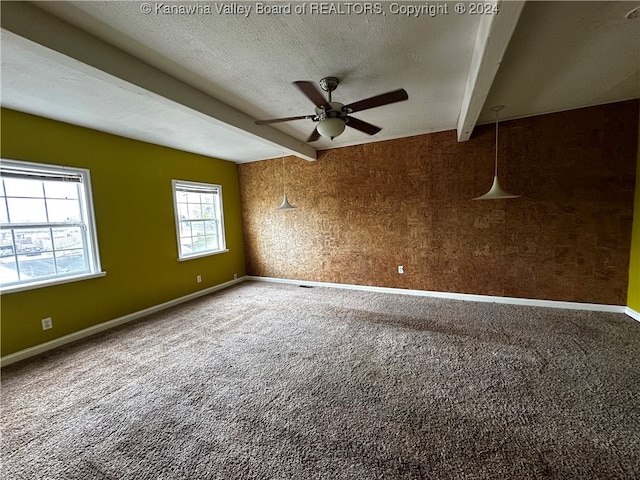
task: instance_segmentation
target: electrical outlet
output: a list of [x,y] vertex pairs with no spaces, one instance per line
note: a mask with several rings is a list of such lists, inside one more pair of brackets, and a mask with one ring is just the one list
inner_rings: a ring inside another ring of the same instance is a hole
[[404,272],[404,266],[400,265],[398,267],[398,272],[399,274],[403,274]]
[[237,278],[237,273],[234,273],[233,278],[235,281]]
[[201,283],[202,279],[201,275],[197,275],[196,278],[197,283]]
[[52,328],[53,327],[52,323],[52,319],[53,318],[49,317],[41,320],[42,328],[43,330],[47,330]]

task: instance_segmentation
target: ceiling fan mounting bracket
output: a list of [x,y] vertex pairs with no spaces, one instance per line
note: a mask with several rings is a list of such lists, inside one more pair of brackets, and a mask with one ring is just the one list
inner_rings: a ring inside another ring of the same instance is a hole
[[325,91],[330,93],[336,89],[339,84],[339,79],[336,77],[323,77],[319,82],[321,88]]

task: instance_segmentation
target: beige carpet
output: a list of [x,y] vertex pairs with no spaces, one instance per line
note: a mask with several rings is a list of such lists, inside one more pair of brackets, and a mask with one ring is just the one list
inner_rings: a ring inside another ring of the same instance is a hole
[[14,480],[147,479],[625,479],[640,478],[640,324],[624,315],[489,304],[332,289],[248,282],[9,367],[2,370],[2,478]]

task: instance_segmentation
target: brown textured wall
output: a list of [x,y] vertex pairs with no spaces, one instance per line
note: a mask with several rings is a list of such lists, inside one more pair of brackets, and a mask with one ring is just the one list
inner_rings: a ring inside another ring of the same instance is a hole
[[[247,267],[248,275],[426,290],[624,305],[626,300],[638,136],[638,101],[632,101],[500,123],[499,166],[503,188],[524,197],[512,200],[470,201],[487,191],[492,181],[495,131],[492,125],[476,127],[472,140],[459,144],[453,131],[322,151],[314,164],[292,157],[284,158],[288,197],[298,210],[282,212],[274,210],[282,198],[282,158],[239,165]],[[397,265],[404,265],[406,274],[397,274]]]

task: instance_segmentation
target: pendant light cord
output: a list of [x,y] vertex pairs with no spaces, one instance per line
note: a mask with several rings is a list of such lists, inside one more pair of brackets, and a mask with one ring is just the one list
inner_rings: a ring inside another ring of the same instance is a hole
[[496,144],[495,149],[495,159],[494,176],[497,177],[498,173],[498,111],[500,111],[496,109],[496,120],[495,143]]
[[285,159],[286,158],[282,157],[282,173],[283,193],[286,194],[286,185],[285,166]]

